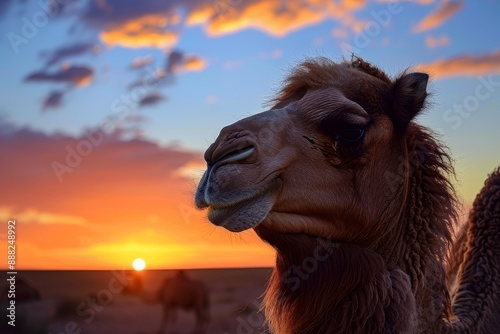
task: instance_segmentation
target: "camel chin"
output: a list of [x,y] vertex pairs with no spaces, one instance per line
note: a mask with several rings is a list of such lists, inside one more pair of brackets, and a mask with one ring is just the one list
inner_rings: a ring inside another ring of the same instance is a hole
[[255,227],[263,221],[271,209],[274,203],[274,197],[272,192],[268,192],[260,195],[229,206],[217,208],[211,207],[208,210],[208,219],[212,224],[223,227],[232,232],[240,232]]
[[227,193],[220,187],[212,187],[211,184],[217,184],[216,179],[217,173],[210,171],[204,175],[196,192],[195,202],[198,208],[208,208],[208,218],[211,223],[217,226],[223,227],[232,232],[240,232],[254,227],[260,224],[271,210],[273,208],[281,182],[278,178],[270,178],[258,183],[254,186],[241,188],[237,192]]

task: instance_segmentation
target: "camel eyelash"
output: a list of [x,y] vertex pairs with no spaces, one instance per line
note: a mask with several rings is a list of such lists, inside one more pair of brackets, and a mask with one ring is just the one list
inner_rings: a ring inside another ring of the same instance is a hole
[[325,117],[319,124],[319,130],[330,137],[337,142],[351,144],[355,144],[361,142],[363,139],[367,130],[369,124],[354,124],[351,122],[332,117]]
[[365,128],[358,126],[355,126],[351,127],[346,128],[348,129],[343,129],[339,131],[335,137],[335,140],[338,142],[353,144],[359,143],[364,137],[366,130]]
[[355,166],[362,156],[364,152],[361,142],[355,143],[340,143],[337,141],[319,141],[304,135],[303,137],[309,144],[312,149],[318,150],[329,163],[333,166],[340,169],[344,169]]

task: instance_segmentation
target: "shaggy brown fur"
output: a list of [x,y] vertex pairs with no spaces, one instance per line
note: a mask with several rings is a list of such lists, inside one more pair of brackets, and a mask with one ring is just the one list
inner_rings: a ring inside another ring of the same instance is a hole
[[[387,333],[496,333],[500,326],[500,171],[493,173],[476,200],[469,221],[467,234],[459,230],[454,242],[451,232],[457,229],[455,193],[448,177],[453,174],[452,160],[430,131],[412,121],[426,105],[428,75],[408,71],[393,80],[377,68],[359,58],[337,64],[325,58],[309,60],[298,66],[286,80],[283,88],[272,102],[272,109],[227,126],[204,155],[210,166],[199,184],[195,200],[199,208],[209,208],[209,220],[234,232],[253,227],[259,236],[277,250],[276,264],[265,299],[265,310],[271,330],[276,334]],[[273,129],[271,140],[262,135],[268,128]],[[458,289],[449,289],[453,283]]]
[[[349,244],[336,244],[327,240],[315,239],[308,236],[294,235],[276,236],[262,227],[257,227],[259,236],[271,242],[278,250],[276,264],[265,299],[267,316],[271,328],[278,333],[411,333],[416,324],[415,301],[408,278],[400,269],[389,270],[380,255],[369,249]],[[307,261],[318,247],[328,260],[319,262],[309,270]],[[293,269],[305,266],[302,271]]]
[[[301,97],[305,91],[327,87],[334,82],[353,100],[361,105],[371,114],[385,109],[392,118],[398,134],[403,135],[404,156],[401,174],[386,174],[395,192],[402,194],[401,212],[397,220],[385,219],[384,228],[390,230],[366,249],[358,249],[354,246],[343,245],[322,266],[322,272],[314,274],[319,282],[309,281],[303,284],[301,298],[293,293],[287,293],[280,276],[294,261],[286,258],[298,244],[308,257],[312,253],[303,241],[290,242],[289,247],[281,246],[281,242],[291,237],[282,235],[267,240],[278,249],[277,265],[266,298],[266,310],[277,333],[413,333],[418,322],[418,333],[430,332],[447,312],[449,297],[445,284],[445,269],[443,264],[451,241],[450,231],[456,217],[454,193],[453,188],[447,177],[453,170],[450,158],[428,130],[409,122],[423,107],[425,96],[407,97],[410,93],[399,78],[392,83],[383,72],[357,57],[349,63],[345,62],[340,66],[325,59],[307,61],[293,72],[275,101],[278,106]],[[382,284],[383,276],[398,274],[397,267],[408,274],[411,285],[412,295],[404,289],[409,287],[406,277],[402,275],[389,286]],[[355,68],[379,80],[368,79],[366,83],[359,83],[345,73],[347,68]],[[363,287],[362,296],[372,296],[370,300],[351,301],[359,297],[358,287]],[[401,120],[394,116],[402,109],[410,112]],[[258,226],[256,230],[265,241],[265,235]],[[379,296],[385,294],[395,299],[389,301]],[[337,283],[335,273],[343,280],[344,284]],[[398,325],[396,319],[407,319]],[[356,281],[353,277],[362,278],[366,281]],[[418,311],[413,313],[415,300]],[[383,95],[390,96],[385,100],[379,97]],[[389,99],[395,99],[392,107]],[[344,247],[350,250],[340,252]],[[378,316],[376,306],[380,307]]]
[[500,329],[500,192],[500,167],[487,179],[483,188],[476,198],[469,216],[469,221],[467,233],[467,240],[465,254],[457,253],[458,257],[465,258],[460,267],[458,276],[459,288],[453,299],[452,307],[454,316],[451,320],[450,333],[499,333]]

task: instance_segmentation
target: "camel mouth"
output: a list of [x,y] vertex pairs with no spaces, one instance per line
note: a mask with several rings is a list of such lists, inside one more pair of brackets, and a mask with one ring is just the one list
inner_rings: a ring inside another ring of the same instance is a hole
[[281,181],[276,178],[269,182],[264,188],[245,198],[234,203],[214,204],[208,206],[208,218],[211,223],[217,226],[223,227],[232,232],[240,232],[254,227],[260,224],[271,210],[274,204],[277,191],[280,187]]

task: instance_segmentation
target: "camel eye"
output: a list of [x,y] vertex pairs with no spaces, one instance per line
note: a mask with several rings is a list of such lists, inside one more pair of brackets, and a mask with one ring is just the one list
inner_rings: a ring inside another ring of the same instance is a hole
[[335,138],[338,142],[339,141],[350,143],[356,143],[362,140],[365,134],[365,129],[360,127],[350,127],[352,128],[343,129],[338,132]]

